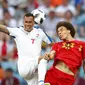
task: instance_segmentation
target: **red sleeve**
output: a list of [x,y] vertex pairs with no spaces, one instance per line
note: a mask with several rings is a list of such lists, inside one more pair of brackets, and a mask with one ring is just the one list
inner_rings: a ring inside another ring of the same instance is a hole
[[56,43],[52,46],[52,50],[56,51],[57,49],[57,43]]

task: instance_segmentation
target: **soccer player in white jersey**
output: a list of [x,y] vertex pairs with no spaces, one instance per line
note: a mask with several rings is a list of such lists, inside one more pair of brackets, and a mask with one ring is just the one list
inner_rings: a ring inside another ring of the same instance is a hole
[[0,31],[5,33],[11,36],[13,36],[14,39],[16,43],[18,51],[18,70],[20,75],[26,80],[29,85],[38,85],[38,71],[37,71],[39,60],[41,59],[43,60],[41,56],[40,57],[41,47],[42,41],[44,41],[48,43],[49,45],[50,43],[50,42],[48,38],[44,32],[40,29],[33,28],[34,24],[34,16],[30,13],[26,14],[25,14],[23,22],[24,20],[24,26],[22,27],[15,27],[13,28],[5,26],[0,24]]

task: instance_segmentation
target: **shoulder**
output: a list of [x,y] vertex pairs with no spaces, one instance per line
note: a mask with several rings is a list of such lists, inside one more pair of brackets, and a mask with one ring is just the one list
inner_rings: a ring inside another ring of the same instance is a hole
[[74,42],[75,44],[80,46],[85,47],[85,42],[80,40],[75,40]]
[[24,30],[24,27],[22,26],[18,27],[16,27],[16,29],[19,33],[20,32]]
[[20,29],[24,29],[24,27],[22,26],[16,28]]
[[40,28],[36,29],[37,28],[32,28],[36,31],[38,32],[42,32],[44,31]]
[[61,42],[57,42],[53,43],[52,47],[53,46],[56,46]]
[[75,43],[80,44],[85,44],[85,42],[80,40],[75,40]]
[[63,43],[65,42],[59,41],[61,42],[56,42],[53,44],[58,45]]
[[8,30],[13,32],[17,32],[17,31],[21,30],[22,27],[7,27]]
[[14,27],[12,28],[20,29],[24,29],[24,27],[22,26],[16,26],[18,27]]

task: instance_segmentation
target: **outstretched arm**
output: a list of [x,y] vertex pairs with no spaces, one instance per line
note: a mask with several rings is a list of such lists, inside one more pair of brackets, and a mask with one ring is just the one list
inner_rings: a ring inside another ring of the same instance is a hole
[[7,30],[7,26],[3,25],[0,24],[0,32],[1,32],[5,33],[9,35],[9,31]]
[[41,59],[49,60],[53,60],[55,55],[55,51],[50,51],[52,52],[46,52],[42,57],[41,55],[38,59],[38,65]]

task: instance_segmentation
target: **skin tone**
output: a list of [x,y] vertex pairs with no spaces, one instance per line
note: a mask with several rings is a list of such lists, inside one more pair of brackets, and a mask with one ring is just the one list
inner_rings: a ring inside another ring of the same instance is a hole
[[[33,30],[34,22],[34,17],[30,16],[29,17],[25,16],[24,17],[24,22],[23,20],[24,26],[24,30],[28,32],[31,32]],[[9,31],[7,30],[7,26],[3,25],[0,24],[0,31],[5,33],[9,35]],[[40,56],[39,59],[39,61],[44,57]]]
[[[24,20],[24,30],[28,32],[29,32],[33,30],[34,22],[34,18],[32,16],[26,17],[25,15]],[[9,35],[9,31],[7,30],[7,26],[3,25],[0,24],[0,31],[5,33]]]
[[[70,31],[71,30],[67,30],[67,28],[63,26],[62,26],[58,28],[57,33],[59,38],[64,41],[73,41],[75,39],[71,36]],[[44,59],[49,60],[53,60],[56,53],[57,52],[53,50],[49,52],[44,54]],[[68,73],[69,74],[73,75],[75,74],[68,69],[65,69],[62,65],[61,67],[62,62],[64,64],[63,62],[59,61],[60,62],[56,64],[55,67],[56,68],[57,68],[63,71],[64,72]]]
[[[59,38],[64,41],[64,40],[69,41],[73,41],[75,39],[71,36],[70,31],[71,30],[67,30],[67,28],[63,26],[62,26],[58,28],[57,33]],[[44,58],[44,59],[48,60],[52,60],[53,59],[55,55],[55,51],[52,50],[50,53],[45,53]],[[49,56],[48,57],[48,55],[49,55]]]
[[28,32],[32,31],[33,30],[34,22],[34,18],[32,16],[28,17],[25,16],[24,19],[24,30]]
[[[34,22],[34,17],[30,16],[29,17],[25,16],[24,17],[23,23],[24,25],[24,29],[25,31],[30,32],[33,30]],[[7,30],[7,26],[3,25],[0,24],[0,31],[5,33],[9,35],[9,31]],[[38,60],[38,64],[40,61],[43,57],[44,56],[40,56]]]
[[75,39],[71,36],[70,31],[71,30],[67,30],[67,28],[63,26],[62,26],[58,28],[57,33],[60,39],[62,40],[71,41]]

